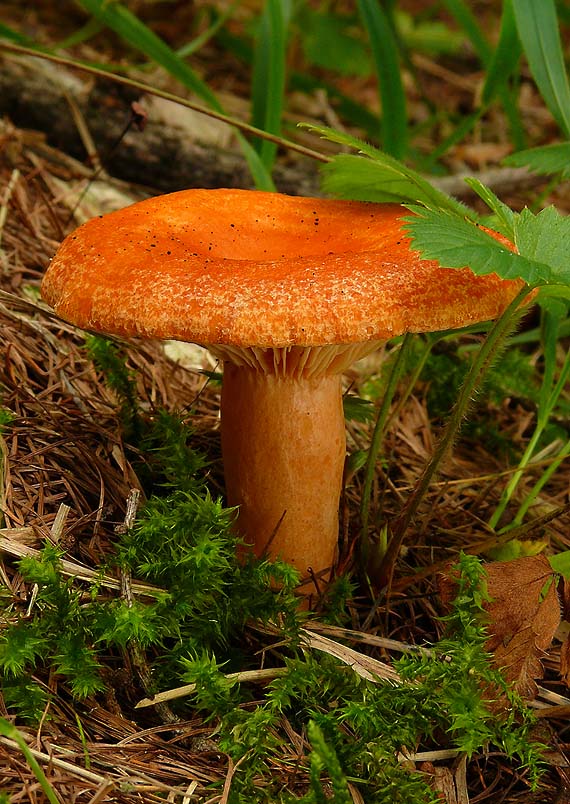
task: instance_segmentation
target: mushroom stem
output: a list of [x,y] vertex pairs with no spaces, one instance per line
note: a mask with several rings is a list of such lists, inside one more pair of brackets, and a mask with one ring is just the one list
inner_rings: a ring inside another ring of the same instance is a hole
[[306,377],[281,376],[225,362],[222,398],[222,443],[228,505],[240,505],[238,526],[247,543],[252,544],[255,554],[281,558],[294,566],[305,577],[309,568],[317,574],[331,567],[334,561],[338,537],[338,512],[346,447],[340,373]]

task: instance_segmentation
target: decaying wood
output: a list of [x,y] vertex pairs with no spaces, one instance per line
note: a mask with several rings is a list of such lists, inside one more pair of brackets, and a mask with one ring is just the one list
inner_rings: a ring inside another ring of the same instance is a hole
[[[118,178],[167,192],[188,188],[252,187],[252,179],[246,164],[237,147],[230,148],[232,137],[216,137],[203,121],[205,116],[185,110],[189,114],[173,115],[172,122],[167,122],[155,102],[128,88],[119,86],[111,80],[87,79],[39,58],[25,58],[2,55],[0,59],[0,115],[5,115],[16,125],[45,132],[49,143],[81,160],[88,159],[85,143],[78,130],[72,108],[79,112],[87,127],[105,169]],[[291,194],[315,195],[319,193],[317,166],[307,158],[276,166],[274,178],[279,191]],[[139,103],[156,111],[150,113],[142,131],[133,126],[124,134],[131,118],[131,103]],[[219,142],[225,140],[225,147],[212,142],[214,135]]]

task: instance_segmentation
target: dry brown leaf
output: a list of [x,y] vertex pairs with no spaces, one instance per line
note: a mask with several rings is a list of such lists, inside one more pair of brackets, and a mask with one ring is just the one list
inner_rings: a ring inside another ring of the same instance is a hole
[[[551,643],[561,619],[560,603],[556,587],[556,577],[546,557],[539,555],[524,557],[510,561],[489,563],[485,565],[488,593],[491,600],[484,607],[489,615],[487,648],[494,656],[494,662],[503,672],[506,678],[524,698],[534,698],[536,693],[535,680],[543,676],[541,658]],[[449,602],[454,594],[454,580],[447,576],[441,583],[441,594],[443,602]]]
[[551,643],[561,619],[560,601],[557,593],[555,575],[546,557],[541,555],[524,557],[513,561],[491,563],[486,566],[489,594],[492,600],[486,607],[490,618],[488,648],[494,654],[497,665],[502,669],[508,680],[513,682],[518,692],[525,697],[534,697],[536,693],[535,679],[541,678],[543,674],[541,659]]

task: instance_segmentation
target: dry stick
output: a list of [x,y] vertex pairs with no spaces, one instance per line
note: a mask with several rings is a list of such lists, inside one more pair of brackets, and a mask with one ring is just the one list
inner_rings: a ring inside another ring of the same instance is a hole
[[[28,746],[29,753],[38,761],[68,772],[72,775],[93,783],[100,784],[106,780],[106,777],[87,770],[77,765],[55,757],[52,753],[48,754],[39,751]],[[0,735],[0,744],[4,745],[8,748],[21,750],[21,746],[16,741]]]
[[[238,683],[243,682],[263,683],[285,675],[288,672],[286,668],[269,668],[257,670],[236,672],[224,675],[226,680]],[[135,709],[156,706],[167,701],[173,700],[191,695],[196,689],[197,683],[191,683],[159,693],[158,693],[149,698],[142,699],[135,705]]]
[[[357,675],[375,682],[382,679],[395,683],[399,682],[400,678],[397,672],[387,664],[352,649],[313,631],[313,625],[321,625],[311,623],[310,627],[301,629],[302,638],[305,646],[331,655],[350,667]],[[263,683],[284,676],[288,671],[286,667],[237,672],[225,675],[227,681]],[[143,708],[152,706],[192,694],[195,690],[197,685],[192,683],[158,693],[151,698],[141,699],[134,708]],[[373,644],[394,647],[398,650],[411,650],[413,646],[405,646],[392,640],[383,640],[371,637],[367,642]],[[353,635],[357,632],[350,632],[345,629],[338,629],[340,636]],[[314,630],[325,630],[322,626]]]
[[387,550],[382,563],[379,581],[381,588],[389,587],[392,579],[395,563],[406,533],[426,493],[431,481],[452,444],[458,432],[475,392],[480,385],[485,374],[516,325],[522,312],[521,307],[525,298],[534,290],[528,284],[516,296],[499,319],[496,320],[477,354],[465,379],[442,437],[437,445],[431,460],[426,467],[402,514],[392,528]]

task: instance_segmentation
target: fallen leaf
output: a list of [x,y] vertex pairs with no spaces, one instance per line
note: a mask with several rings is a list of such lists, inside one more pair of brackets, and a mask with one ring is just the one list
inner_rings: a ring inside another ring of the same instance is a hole
[[[494,657],[494,662],[518,693],[529,700],[536,696],[535,680],[542,678],[543,672],[541,659],[551,643],[561,619],[561,610],[556,585],[556,577],[545,555],[523,557],[510,561],[486,563],[484,567],[487,578],[487,589],[490,600],[484,606],[489,618],[487,648]],[[450,602],[454,595],[455,582],[451,576],[444,576],[440,589],[443,602]]]
[[535,679],[541,678],[543,674],[541,659],[550,646],[561,619],[560,603],[556,587],[556,578],[546,557],[541,555],[524,557],[513,561],[492,563],[485,566],[490,600],[486,607],[490,618],[488,648],[494,655],[496,664],[500,667],[509,681],[513,682],[518,692],[525,697],[532,698],[536,695]]

